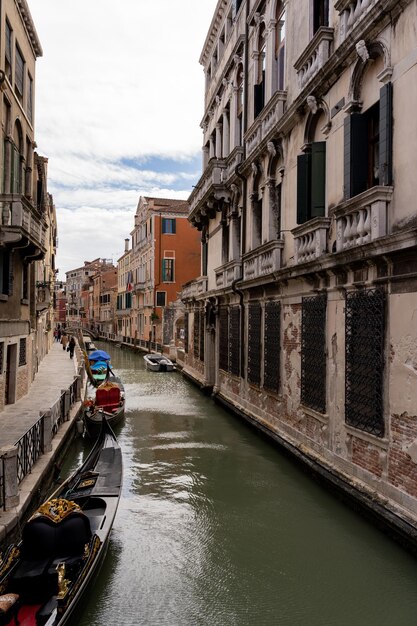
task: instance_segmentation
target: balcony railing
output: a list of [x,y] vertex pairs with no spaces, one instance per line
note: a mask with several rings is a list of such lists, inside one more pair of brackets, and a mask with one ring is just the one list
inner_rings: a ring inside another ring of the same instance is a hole
[[215,188],[224,184],[227,177],[227,164],[225,159],[211,158],[203,174],[190,197],[191,212],[193,213],[201,202],[209,192],[211,187]]
[[302,90],[313,77],[324,65],[330,57],[331,49],[331,45],[333,41],[334,29],[326,27],[321,27],[316,33],[307,47],[295,63],[294,66],[297,72],[300,90]]
[[269,242],[247,253],[243,257],[243,277],[245,281],[264,277],[280,269],[281,265],[282,250],[284,246],[284,241],[281,239],[277,239]]
[[336,207],[333,211],[336,222],[337,241],[336,242],[336,250],[340,251],[368,243],[386,235],[387,233],[387,217],[390,203],[393,191],[393,187],[383,186],[376,186],[344,202]]
[[203,295],[207,290],[207,276],[202,276],[195,280],[188,283],[183,286],[182,293],[182,299],[189,299],[195,297],[199,297]]
[[19,194],[0,194],[0,223],[5,233],[5,240],[13,242],[15,237],[22,231],[26,234],[30,241],[45,251],[46,247],[46,225],[39,216],[35,214],[35,209],[25,197]]
[[256,149],[269,133],[276,125],[284,113],[287,94],[285,91],[277,91],[261,112],[249,129],[245,136],[246,144],[246,155],[247,157]]
[[350,33],[353,29],[371,8],[378,4],[379,0],[338,0],[335,4],[335,9],[339,12],[340,18],[340,41],[343,41]]
[[297,227],[291,231],[294,237],[295,249],[295,261],[297,264],[314,260],[318,258],[327,251],[327,236],[331,221],[331,218],[317,217]]
[[241,262],[238,260],[233,260],[215,270],[215,276],[216,288],[220,289],[225,288],[223,289],[230,288],[233,282],[241,277]]

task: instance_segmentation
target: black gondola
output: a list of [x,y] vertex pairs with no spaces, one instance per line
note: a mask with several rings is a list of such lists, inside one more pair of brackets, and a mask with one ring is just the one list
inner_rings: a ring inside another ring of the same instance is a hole
[[35,626],[63,626],[68,620],[91,579],[96,575],[106,552],[110,533],[118,506],[122,485],[122,454],[116,438],[107,421],[103,419],[100,434],[92,450],[80,468],[62,484],[32,516],[23,528],[21,542],[8,548],[0,563],[0,606],[0,625],[12,626],[23,623]]

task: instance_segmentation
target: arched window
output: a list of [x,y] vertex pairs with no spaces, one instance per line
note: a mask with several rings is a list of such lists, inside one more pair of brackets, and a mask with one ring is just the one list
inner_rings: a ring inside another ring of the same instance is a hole
[[259,25],[258,46],[258,59],[256,83],[254,87],[254,119],[258,116],[264,107],[265,103],[265,77],[266,61],[266,32],[265,23],[263,22]]
[[275,54],[275,71],[276,85],[277,89],[281,91],[285,89],[285,11],[282,2],[277,2],[276,9]]

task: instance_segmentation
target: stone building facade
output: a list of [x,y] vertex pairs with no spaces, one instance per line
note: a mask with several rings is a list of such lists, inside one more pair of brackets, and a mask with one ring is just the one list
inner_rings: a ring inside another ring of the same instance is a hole
[[417,214],[412,170],[416,159],[417,118],[413,112],[417,103],[417,4],[408,0],[219,0],[200,58],[206,78],[202,175],[190,197],[190,220],[202,236],[202,270],[200,278],[187,286],[182,295],[186,308],[184,372],[212,391],[216,397],[268,432],[288,448],[338,483],[349,486],[369,505],[380,505],[395,518],[417,520],[417,253]]
[[56,241],[56,216],[52,198],[47,191],[47,160],[36,153],[34,116],[36,59],[42,55],[42,48],[26,0],[5,0],[0,7],[0,68],[0,80],[2,149],[0,153],[1,186],[0,195],[0,411],[7,404],[12,404],[27,393],[42,359],[50,347],[52,339]]

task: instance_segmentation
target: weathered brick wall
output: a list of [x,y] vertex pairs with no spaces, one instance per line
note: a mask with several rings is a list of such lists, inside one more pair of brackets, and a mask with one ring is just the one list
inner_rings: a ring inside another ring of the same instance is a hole
[[17,373],[16,388],[16,401],[23,397],[23,396],[27,394],[29,387],[29,379],[28,366],[26,365],[24,366],[18,367]]
[[284,361],[282,370],[283,374],[282,387],[282,394],[287,400],[287,404],[286,417],[292,421],[297,418],[297,412],[300,402],[301,380],[300,356],[301,346],[301,304],[291,304],[283,307],[283,320],[284,328],[282,352],[282,357]]
[[385,452],[366,441],[356,437],[352,437],[352,448],[351,459],[353,463],[379,477],[382,476],[385,458],[386,456]]
[[412,496],[417,497],[417,466],[410,456],[407,452],[407,448],[417,440],[417,415],[410,416],[406,413],[399,415],[393,415],[391,419],[391,433],[392,441],[388,458],[388,480],[395,486],[405,491]]

